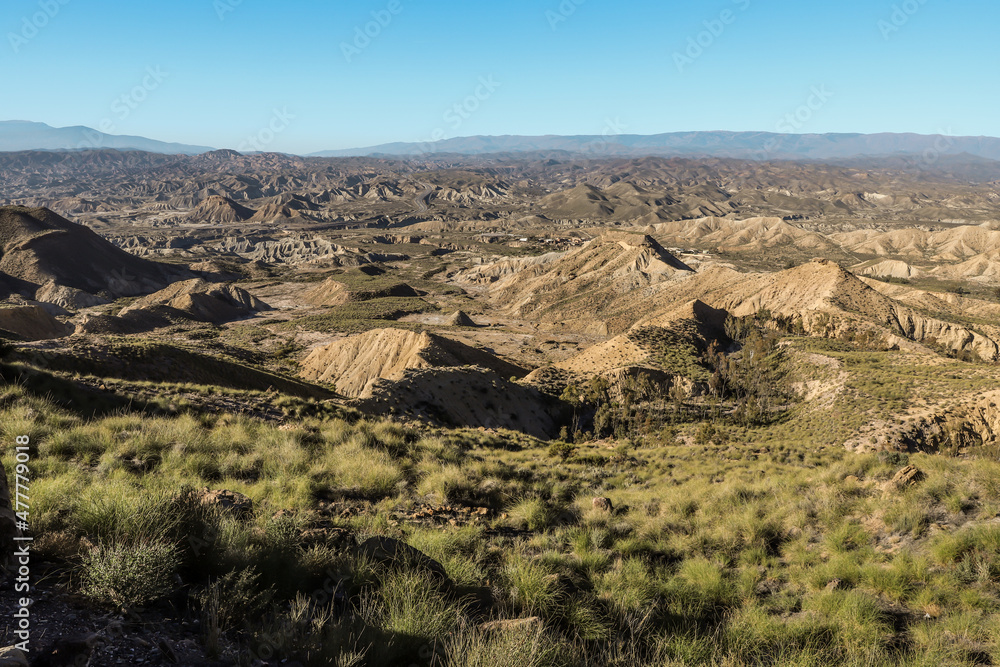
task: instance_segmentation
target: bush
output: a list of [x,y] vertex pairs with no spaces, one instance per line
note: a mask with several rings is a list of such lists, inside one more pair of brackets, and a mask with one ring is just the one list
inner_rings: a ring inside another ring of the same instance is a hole
[[120,607],[130,607],[141,606],[169,595],[173,586],[173,576],[179,563],[176,547],[165,543],[135,544],[116,543],[109,546],[99,546],[84,557],[82,567],[82,593],[99,602]]
[[242,626],[245,622],[258,617],[270,602],[274,591],[269,588],[262,590],[259,581],[259,576],[252,568],[236,572],[230,572],[216,580],[197,597],[202,606],[202,616],[206,627],[218,627],[222,632]]
[[562,461],[565,462],[572,457],[576,449],[571,443],[556,441],[551,444],[548,449],[548,455],[554,458],[558,458]]
[[896,467],[905,466],[909,464],[909,456],[906,452],[886,451],[881,451],[877,453],[878,462]]

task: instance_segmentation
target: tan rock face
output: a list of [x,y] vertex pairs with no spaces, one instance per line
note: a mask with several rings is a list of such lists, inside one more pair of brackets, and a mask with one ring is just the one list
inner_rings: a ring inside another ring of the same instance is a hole
[[41,287],[35,294],[35,301],[54,304],[68,310],[77,310],[107,303],[107,300],[92,294],[73,288],[56,284],[53,280]]

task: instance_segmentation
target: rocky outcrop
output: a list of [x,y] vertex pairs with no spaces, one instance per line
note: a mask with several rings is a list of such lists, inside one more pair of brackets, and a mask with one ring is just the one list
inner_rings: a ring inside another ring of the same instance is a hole
[[609,513],[613,512],[613,503],[608,497],[594,497],[592,500],[592,504],[593,508]]
[[49,281],[35,292],[34,299],[39,302],[53,304],[70,311],[106,304],[107,300],[100,297],[78,289],[58,284],[53,281]]
[[896,473],[889,483],[890,487],[897,490],[902,490],[919,482],[925,478],[925,474],[913,465],[907,465]]
[[901,424],[875,424],[844,444],[847,449],[858,452],[885,451],[939,453],[954,455],[962,455],[979,446],[993,444],[1000,440],[1000,391],[991,391],[946,410],[912,417]]
[[397,254],[364,253],[356,249],[338,245],[322,238],[295,236],[278,240],[267,238],[252,240],[246,237],[227,237],[214,246],[220,251],[233,253],[250,260],[271,263],[299,264],[304,263],[320,263],[343,267],[353,267],[378,262],[405,260],[409,256]]

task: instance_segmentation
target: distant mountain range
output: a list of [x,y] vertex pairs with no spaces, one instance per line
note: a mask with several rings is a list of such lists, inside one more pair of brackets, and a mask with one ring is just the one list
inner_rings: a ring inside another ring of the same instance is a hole
[[[476,155],[560,152],[581,156],[604,157],[709,157],[766,160],[832,160],[865,157],[905,157],[933,163],[943,156],[959,156],[1000,161],[1000,138],[892,133],[862,134],[858,133],[790,134],[759,132],[699,131],[643,135],[619,135],[471,136],[426,143],[397,142],[362,148],[321,151],[307,157],[355,157],[378,156],[416,157],[440,154]],[[138,136],[111,135],[83,126],[55,128],[46,124],[27,121],[0,121],[0,152],[36,150],[56,151],[98,149],[139,150],[153,153],[194,155],[212,151],[210,147],[163,142]]]
[[786,134],[759,132],[700,131],[668,133],[653,135],[503,136],[478,136],[454,138],[431,143],[393,143],[364,148],[323,151],[310,155],[320,157],[368,156],[378,155],[415,156],[442,153],[473,155],[492,153],[512,153],[546,151],[563,151],[597,157],[610,156],[626,157],[653,156],[717,157],[747,159],[814,159],[821,160],[876,156],[920,156],[932,161],[938,156],[966,154],[992,160],[1000,160],[1000,139],[991,137],[963,137],[904,133],[850,134]]
[[0,151],[7,152],[33,150],[50,150],[54,151],[73,150],[102,149],[136,150],[166,154],[198,154],[213,150],[209,147],[164,142],[137,136],[111,135],[83,126],[55,128],[43,123],[27,121],[0,121]]

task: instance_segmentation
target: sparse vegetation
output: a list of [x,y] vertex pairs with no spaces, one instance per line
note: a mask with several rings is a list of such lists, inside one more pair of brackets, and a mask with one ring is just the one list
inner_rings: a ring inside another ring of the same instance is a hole
[[[82,151],[58,157],[63,171],[5,161],[5,197],[63,202],[120,248],[41,209],[2,207],[8,288],[47,305],[22,328],[9,311],[0,358],[0,439],[30,434],[32,556],[49,604],[71,599],[99,619],[126,614],[125,634],[159,626],[182,627],[206,655],[236,664],[498,666],[987,665],[1000,661],[1000,465],[997,352],[996,230],[919,218],[996,220],[995,182],[962,187],[929,169],[913,180],[903,170],[727,160],[579,160],[568,154],[537,163],[426,154],[416,168],[394,158],[296,161],[277,153],[172,157],[155,179],[144,174],[142,153],[103,151],[105,175],[82,182],[72,173]],[[192,222],[213,210],[278,220]],[[116,190],[107,202],[71,201],[97,184]],[[188,202],[199,193],[224,191],[244,203]],[[0,450],[8,474],[17,462],[9,446]],[[388,327],[409,332],[345,337]],[[100,271],[70,263],[84,254]],[[696,211],[734,211],[697,221]],[[864,278],[868,270],[907,276]]]

